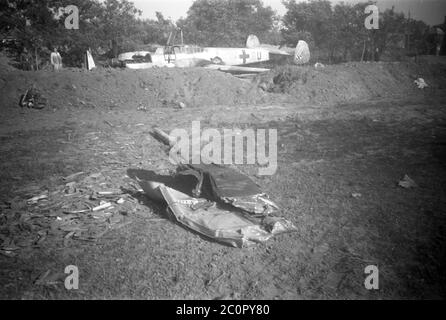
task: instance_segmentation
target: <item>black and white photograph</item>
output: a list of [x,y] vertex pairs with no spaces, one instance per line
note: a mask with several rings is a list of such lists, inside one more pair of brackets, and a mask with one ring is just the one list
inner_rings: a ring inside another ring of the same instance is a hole
[[268,317],[279,311],[281,303],[300,300],[445,300],[446,287],[446,0],[0,0],[0,300],[128,300],[169,301],[163,311],[167,315],[209,317],[213,315]]

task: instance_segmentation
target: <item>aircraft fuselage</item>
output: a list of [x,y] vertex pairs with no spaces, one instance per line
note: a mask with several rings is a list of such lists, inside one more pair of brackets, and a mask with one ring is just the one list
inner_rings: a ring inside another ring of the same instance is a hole
[[267,61],[269,60],[269,53],[267,50],[260,48],[251,49],[245,48],[228,48],[206,47],[203,48],[199,47],[189,47],[179,48],[175,48],[175,54],[164,54],[164,48],[159,48],[152,56],[152,64],[159,66],[164,66],[170,63],[182,65],[182,62],[191,61],[207,61],[218,64],[235,66],[255,63]]

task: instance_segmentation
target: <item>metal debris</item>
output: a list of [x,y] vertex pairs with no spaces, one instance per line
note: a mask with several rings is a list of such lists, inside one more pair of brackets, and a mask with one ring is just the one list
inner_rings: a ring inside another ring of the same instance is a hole
[[425,89],[423,88],[428,87],[428,85],[423,78],[419,78],[415,80],[414,81],[414,82],[417,86],[419,89]]
[[[89,174],[82,172],[77,173],[61,178],[62,184],[50,191],[40,191],[38,186],[31,186],[15,190],[18,195],[11,199],[0,203],[0,255],[11,258],[18,256],[25,249],[31,249],[45,246],[47,241],[55,241],[60,240],[64,246],[68,246],[74,241],[95,241],[111,230],[120,228],[127,225],[133,221],[130,213],[134,212],[134,206],[138,205],[138,201],[133,201],[132,195],[119,190],[112,189],[104,190],[104,188],[109,186],[109,178],[105,172]],[[139,192],[130,186],[126,188],[135,193]]]
[[31,198],[26,201],[30,204],[36,203],[41,200],[49,198],[48,197],[48,195],[44,194],[37,196]]
[[25,108],[43,109],[47,103],[47,99],[43,97],[39,90],[33,85],[33,86],[26,91],[20,98],[19,104],[21,108],[27,107]]
[[35,285],[52,286],[56,285],[61,282],[63,282],[63,278],[64,280],[66,276],[64,273],[55,273],[50,271],[52,270],[47,270],[47,271],[43,273],[36,279],[34,283]]
[[74,180],[76,178],[85,173],[83,172],[79,172],[75,173],[63,178],[63,180],[68,181]]
[[102,204],[92,209],[93,212],[103,210],[108,208],[112,206],[112,204],[108,202],[104,203],[102,203]]
[[398,183],[399,186],[407,189],[410,188],[414,188],[418,186],[415,182],[414,180],[413,180],[406,174],[402,180]]

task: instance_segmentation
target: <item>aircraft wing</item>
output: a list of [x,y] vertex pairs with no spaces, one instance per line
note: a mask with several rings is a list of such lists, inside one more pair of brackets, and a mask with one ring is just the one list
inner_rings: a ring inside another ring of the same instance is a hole
[[246,67],[240,66],[220,65],[214,64],[210,64],[203,67],[207,69],[217,70],[230,73],[261,73],[269,71],[271,69],[261,68]]
[[257,47],[266,50],[271,54],[280,55],[284,55],[289,56],[294,55],[294,49],[285,47],[281,48],[279,48],[279,46],[270,45],[266,44],[261,44]]

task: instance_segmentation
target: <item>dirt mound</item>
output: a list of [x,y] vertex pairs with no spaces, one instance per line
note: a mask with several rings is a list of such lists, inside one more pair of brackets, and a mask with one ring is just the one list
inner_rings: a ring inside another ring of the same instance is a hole
[[429,85],[430,90],[444,90],[446,86],[446,65],[409,63],[350,63],[338,65],[333,65],[316,68],[312,66],[301,67],[297,66],[285,66],[277,68],[267,74],[260,76],[257,80],[261,86],[269,92],[288,94],[294,100],[299,103],[331,104],[352,101],[417,94],[421,92],[414,83],[415,79],[422,77]]
[[11,60],[4,52],[0,52],[0,74],[16,71],[14,70],[18,70],[12,66]]
[[178,106],[180,102],[189,107],[205,105],[228,105],[259,102],[265,94],[248,82],[236,78],[230,75],[215,71],[198,68],[182,69],[176,69],[158,68],[160,69],[139,70],[100,69],[89,72],[76,69],[69,69],[58,72],[48,72],[44,71],[34,72],[15,71],[3,75],[4,83],[0,102],[5,106],[16,106],[20,95],[33,84],[45,96],[52,107],[84,107],[139,108],[144,111],[156,107],[173,107]]
[[[373,99],[425,94],[440,93],[446,88],[446,64],[403,62],[405,63],[350,63],[316,68],[312,66],[284,66],[278,67],[259,77],[252,83],[218,71],[195,68],[157,68],[145,70],[98,69],[90,72],[77,69],[66,69],[59,72],[40,71],[36,72],[19,71],[6,64],[0,75],[0,104],[5,108],[17,108],[20,96],[33,85],[46,99],[51,108],[77,107],[119,109],[137,109],[147,111],[153,108],[166,107],[170,108],[221,105],[257,104],[267,102],[292,102],[298,104],[332,104]],[[413,82],[420,77],[430,86],[422,91]],[[272,95],[267,93],[278,93],[281,95]]]

